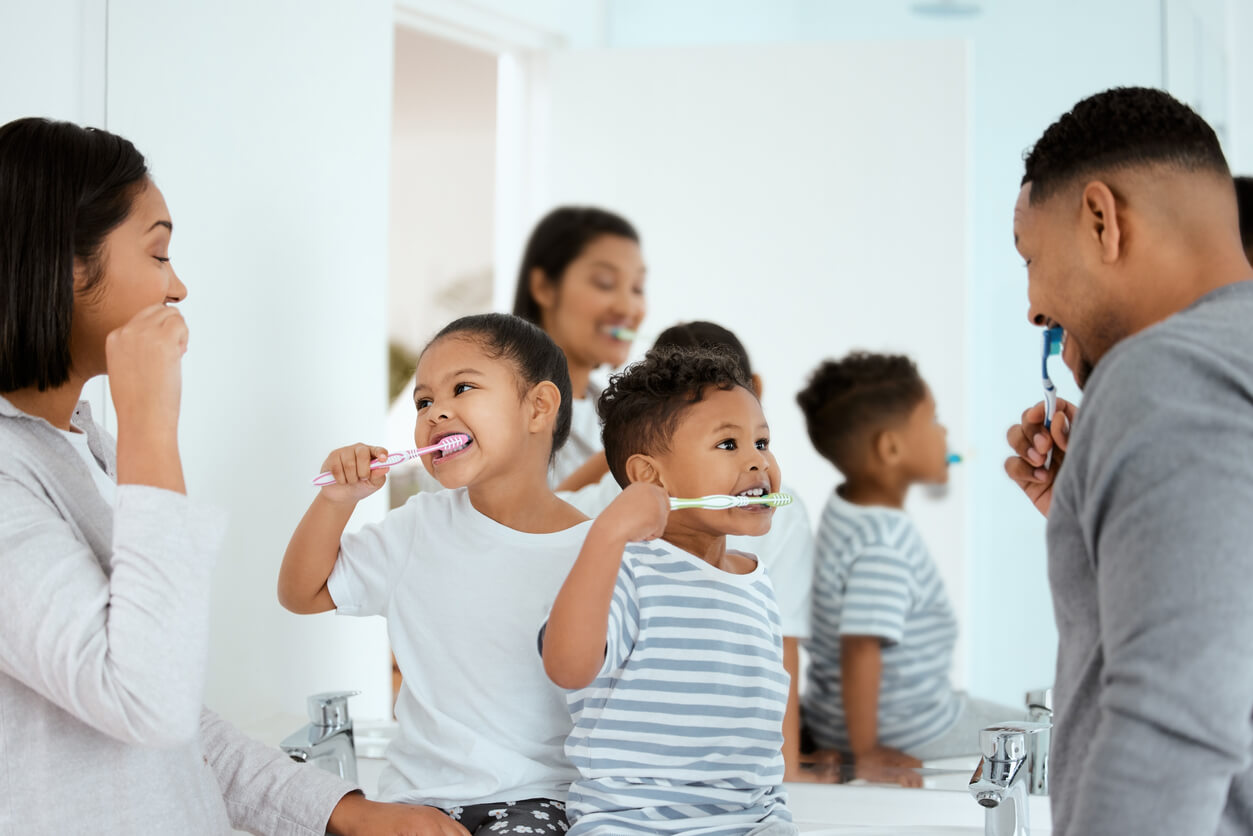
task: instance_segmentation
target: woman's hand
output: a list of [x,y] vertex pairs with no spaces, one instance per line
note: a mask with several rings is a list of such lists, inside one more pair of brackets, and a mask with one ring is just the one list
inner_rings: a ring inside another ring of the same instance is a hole
[[388,455],[386,448],[359,443],[333,450],[324,462],[321,469],[334,475],[335,482],[320,489],[322,498],[337,504],[354,504],[374,493],[384,485],[389,468],[369,469],[373,461],[385,459]]
[[[1059,398],[1057,402],[1057,411],[1048,430],[1044,429],[1045,404],[1041,402],[1027,409],[1022,415],[1021,422],[1010,427],[1007,434],[1007,440],[1015,455],[1006,460],[1005,469],[1010,478],[1018,485],[1041,513],[1047,518],[1050,510],[1054,483],[1067,449],[1070,429],[1077,413],[1077,406]],[[1049,469],[1044,466],[1049,450],[1054,450]]]
[[328,833],[338,836],[469,836],[469,831],[440,810],[432,807],[393,803],[371,802],[359,793],[350,793],[342,798],[333,811],[327,825]]
[[185,493],[177,442],[177,433],[181,394],[181,360],[188,346],[188,330],[182,315],[173,306],[155,305],[142,310],[124,325],[110,333],[106,339],[106,361],[111,395],[118,418],[117,476],[120,484],[143,484]]

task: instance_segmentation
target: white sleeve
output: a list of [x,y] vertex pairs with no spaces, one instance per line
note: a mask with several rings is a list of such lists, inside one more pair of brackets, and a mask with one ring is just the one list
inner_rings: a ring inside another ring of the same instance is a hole
[[10,478],[0,477],[0,636],[0,672],[8,674],[90,726],[122,742],[141,746],[168,747],[192,741],[198,733],[208,654],[210,578],[226,527],[222,513],[198,506],[183,495],[148,486],[122,485],[117,488],[109,573],[49,500]]
[[385,613],[398,580],[412,554],[417,523],[420,517],[419,506],[429,495],[417,494],[401,507],[390,512],[380,521],[365,525],[359,531],[342,536],[338,557],[327,582],[327,587],[338,614],[358,616],[381,615]]
[[566,491],[556,492],[557,496],[572,505],[590,518],[594,518],[604,511],[621,492],[621,488],[611,473],[606,473],[599,481],[585,486],[575,491]]

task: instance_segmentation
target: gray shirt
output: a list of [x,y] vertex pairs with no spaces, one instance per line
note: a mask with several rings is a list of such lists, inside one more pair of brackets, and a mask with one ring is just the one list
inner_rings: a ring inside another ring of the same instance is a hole
[[1051,787],[1054,830],[1060,836],[1124,833],[1144,836],[1253,834],[1253,281],[1215,290],[1186,310],[1116,345],[1101,361],[1089,382],[1058,482],[1048,524],[1049,572],[1059,636]]
[[[295,764],[277,750],[250,740],[201,705],[208,649],[210,577],[225,521],[182,495],[145,486],[119,485],[113,508],[103,500],[87,463],[55,428],[0,399],[0,834],[229,834],[233,827],[258,833],[304,836],[323,833],[332,808],[353,787],[322,771]],[[93,422],[84,402],[71,420],[86,436],[98,464],[115,478],[114,444]]]

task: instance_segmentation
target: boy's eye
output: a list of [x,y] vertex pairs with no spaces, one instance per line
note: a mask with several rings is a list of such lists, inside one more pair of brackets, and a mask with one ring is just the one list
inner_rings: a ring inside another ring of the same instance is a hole
[[733,451],[738,448],[734,439],[725,439],[716,445],[717,449]]
[[769,445],[769,439],[761,438],[755,442],[756,449],[760,450],[764,450],[768,449]]
[[430,406],[433,401],[429,398],[421,398],[414,401],[418,411],[420,411]]
[[471,384],[465,383],[459,383],[454,386],[453,391],[455,395],[459,395],[466,391],[470,390],[474,388]]
[[169,257],[154,256],[155,259],[162,264],[169,263],[170,259]]

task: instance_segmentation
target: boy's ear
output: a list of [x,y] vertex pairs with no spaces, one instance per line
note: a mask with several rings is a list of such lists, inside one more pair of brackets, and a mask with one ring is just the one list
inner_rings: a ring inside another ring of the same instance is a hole
[[752,389],[759,401],[761,400],[763,393],[763,387],[762,380],[759,374],[755,373],[751,375],[751,383]]
[[537,432],[545,428],[551,428],[556,421],[560,409],[561,399],[560,391],[555,384],[550,381],[541,381],[533,386],[526,396],[530,406],[530,414],[528,420],[528,429],[533,432]]
[[883,430],[875,437],[873,446],[876,457],[885,464],[890,466],[898,462],[902,454],[902,440],[899,434],[892,430]]
[[625,473],[630,483],[642,482],[664,487],[656,460],[649,455],[637,453],[630,456],[625,464]]

